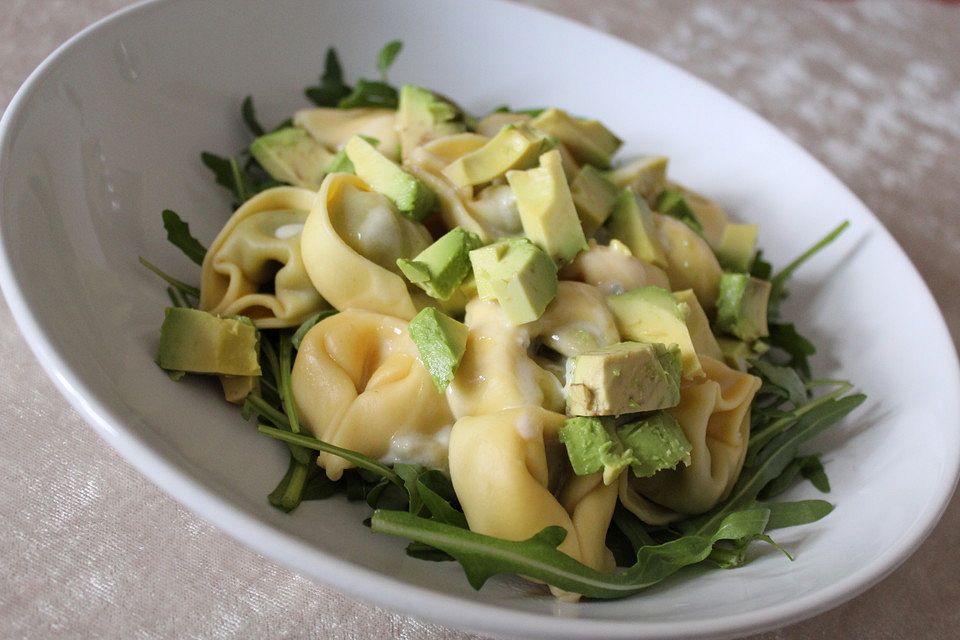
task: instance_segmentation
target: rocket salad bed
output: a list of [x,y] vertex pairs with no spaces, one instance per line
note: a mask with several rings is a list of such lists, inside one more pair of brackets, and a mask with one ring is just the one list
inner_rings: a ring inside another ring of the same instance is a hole
[[393,41],[377,56],[381,78],[347,85],[336,54],[330,49],[319,85],[304,92],[315,105],[269,131],[259,123],[251,97],[242,104],[242,118],[256,139],[234,158],[203,153],[203,162],[235,199],[236,211],[207,250],[174,211],[162,212],[168,239],[202,269],[200,287],[177,281],[141,259],[167,282],[171,304],[162,327],[158,363],[176,380],[188,372],[219,376],[226,396],[261,433],[289,446],[290,466],[268,500],[288,512],[303,501],[341,495],[370,504],[372,530],[408,539],[407,554],[428,560],[457,560],[476,589],[495,574],[512,573],[546,583],[558,598],[615,598],[633,594],[694,563],[734,568],[747,562],[750,542],[775,543],[768,532],[821,519],[833,509],[825,500],[771,501],[804,478],[826,493],[830,486],[819,458],[802,450],[803,444],[839,422],[865,400],[846,381],[813,379],[807,359],[816,349],[778,312],[791,274],[844,230],[846,222],[777,273],[757,249],[757,226],[732,222],[717,204],[667,179],[665,157],[611,162],[621,141],[602,124],[555,109],[498,110],[478,119],[429,89],[388,84],[387,71],[402,47]]

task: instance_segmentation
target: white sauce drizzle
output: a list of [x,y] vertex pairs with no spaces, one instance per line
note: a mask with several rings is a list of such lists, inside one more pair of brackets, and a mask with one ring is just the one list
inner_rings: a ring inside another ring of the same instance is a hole
[[304,225],[303,223],[290,223],[280,226],[275,230],[274,235],[277,239],[286,239],[294,237],[302,233]]
[[390,450],[379,460],[385,464],[393,464],[398,463],[417,464],[431,468],[448,469],[448,454],[449,440],[452,426],[447,426],[432,434],[412,433],[395,434],[391,439]]

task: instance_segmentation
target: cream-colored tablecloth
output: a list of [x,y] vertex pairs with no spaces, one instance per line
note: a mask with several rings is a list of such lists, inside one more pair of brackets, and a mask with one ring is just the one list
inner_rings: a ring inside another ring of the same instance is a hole
[[[248,550],[176,504],[108,448],[54,390],[20,336],[5,305],[0,307],[0,637],[237,638],[298,637],[351,638],[476,638],[366,605],[301,577]],[[609,32],[648,49],[711,82],[760,113],[818,157],[858,194],[891,230],[923,274],[945,312],[955,342],[960,334],[960,73],[960,6],[928,1],[793,2],[537,0],[533,3]],[[766,638],[960,638],[960,507],[955,499],[934,534],[902,567],[869,592],[821,616],[759,637]],[[0,109],[5,107],[24,78],[51,50],[81,28],[129,0],[0,0]]]

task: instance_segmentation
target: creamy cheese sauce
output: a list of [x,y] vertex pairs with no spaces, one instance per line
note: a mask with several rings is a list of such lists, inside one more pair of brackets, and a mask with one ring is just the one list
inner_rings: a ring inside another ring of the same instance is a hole
[[278,227],[274,232],[275,239],[288,239],[296,236],[302,233],[304,225],[303,223],[290,223]]
[[397,463],[418,464],[430,468],[446,470],[448,466],[448,454],[449,440],[452,427],[447,426],[432,434],[413,433],[397,434],[391,438],[390,449],[379,461],[385,464],[393,464]]

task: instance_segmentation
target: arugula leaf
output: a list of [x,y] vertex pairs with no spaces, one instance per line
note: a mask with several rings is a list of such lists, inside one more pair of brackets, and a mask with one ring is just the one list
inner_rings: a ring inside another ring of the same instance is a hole
[[476,533],[400,511],[376,510],[371,519],[371,528],[376,532],[407,538],[440,550],[454,557],[461,565],[471,586],[479,590],[492,575],[505,573],[522,575],[564,590],[595,598],[618,598],[634,594],[668,577],[683,567],[701,562],[709,556],[715,544],[722,540],[735,540],[762,535],[769,518],[769,510],[756,508],[727,514],[711,534],[687,536],[658,545],[644,546],[638,550],[636,563],[621,573],[610,574],[597,571],[582,564],[557,549],[567,535],[566,529],[556,526],[547,527],[525,541],[510,541]]
[[350,462],[359,468],[368,470],[386,479],[401,488],[405,488],[402,478],[389,467],[373,459],[358,452],[332,445],[307,435],[294,433],[262,424],[257,427],[259,433],[291,444],[295,444],[305,448],[323,452],[338,456]]
[[145,267],[151,271],[180,293],[193,298],[199,300],[200,294],[199,288],[183,282],[167,274],[158,267],[151,263],[141,256],[138,261]]
[[308,87],[305,91],[306,97],[319,107],[336,107],[341,100],[350,93],[351,89],[344,81],[343,71],[335,49],[331,47],[326,51],[324,71],[318,86],[314,87]]
[[790,358],[788,365],[797,370],[802,377],[809,379],[811,372],[808,358],[816,353],[815,346],[808,340],[797,332],[794,323],[769,323],[769,336],[767,340],[769,345],[787,354]]
[[785,288],[785,284],[795,271],[812,257],[830,244],[851,225],[848,221],[844,221],[802,253],[785,267],[770,278],[771,288],[768,304],[768,317],[775,320],[779,317],[779,308],[782,301],[788,294]]
[[179,290],[169,285],[166,289],[167,294],[171,302],[174,307],[193,308],[193,306],[185,295]]
[[266,132],[264,128],[258,122],[252,96],[249,95],[244,98],[241,109],[241,114],[243,122],[255,137],[263,136]]
[[830,492],[830,484],[818,455],[810,456],[799,456],[789,463],[781,474],[772,480],[764,488],[758,496],[763,499],[768,499],[781,494],[793,485],[798,475],[802,475],[805,478],[809,479],[816,488],[825,493]]
[[[281,402],[289,424],[290,431],[295,434],[300,433],[300,427],[290,379],[292,366],[292,358],[293,348],[291,342],[290,333],[282,332],[280,336],[279,357],[279,378],[278,382]],[[304,448],[291,448],[291,453],[299,462],[306,464],[311,456],[303,449]]]
[[162,221],[167,234],[167,239],[197,265],[202,265],[207,251],[199,241],[191,235],[189,225],[185,222],[173,210],[165,209],[162,213]]
[[805,404],[808,398],[807,388],[795,369],[775,365],[763,360],[755,360],[752,367],[760,375],[761,379],[765,382],[783,390],[792,404],[796,407]]
[[360,79],[354,87],[351,93],[344,97],[338,102],[337,107],[344,109],[367,107],[378,107],[396,109],[398,105],[398,92],[396,88],[384,82]]
[[300,504],[309,472],[308,464],[301,463],[291,454],[287,472],[274,490],[269,494],[268,499],[273,506],[286,512],[290,512]]
[[751,266],[750,275],[759,279],[765,280],[769,280],[772,274],[772,264],[763,259],[763,251],[758,249]]
[[833,511],[834,506],[824,500],[801,500],[803,501],[768,503],[760,503],[761,506],[769,510],[770,516],[765,531],[803,525],[818,521]]
[[389,69],[402,49],[403,43],[398,40],[394,40],[385,45],[379,52],[377,58],[377,67],[383,82],[387,83],[387,74]]
[[278,410],[267,402],[260,396],[254,393],[250,393],[246,398],[242,409],[245,419],[249,420],[261,417],[265,418],[271,422],[277,427],[289,431],[290,427],[287,417],[284,413]]
[[830,399],[817,405],[795,420],[791,427],[772,438],[767,445],[754,454],[751,466],[745,466],[726,501],[705,515],[680,523],[684,531],[700,534],[708,531],[728,514],[754,502],[762,490],[770,481],[779,476],[795,457],[800,446],[807,441],[841,420],[865,400],[865,395],[853,394],[837,399]]
[[251,190],[244,175],[234,157],[226,158],[205,151],[200,154],[204,165],[214,173],[216,183],[230,191],[240,203],[245,202],[248,198]]

